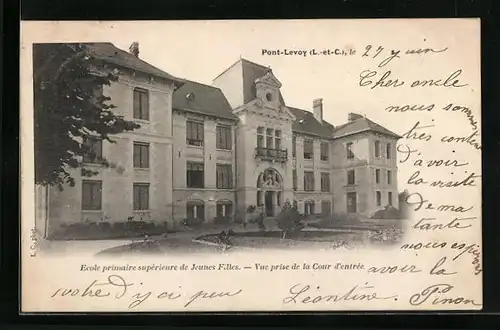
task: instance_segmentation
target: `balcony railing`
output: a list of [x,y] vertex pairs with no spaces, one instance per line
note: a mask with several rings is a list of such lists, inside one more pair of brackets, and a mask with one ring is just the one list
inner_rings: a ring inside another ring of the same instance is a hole
[[288,158],[287,154],[287,150],[285,148],[284,150],[280,149],[265,148],[257,147],[255,157],[258,158],[265,160],[286,161]]

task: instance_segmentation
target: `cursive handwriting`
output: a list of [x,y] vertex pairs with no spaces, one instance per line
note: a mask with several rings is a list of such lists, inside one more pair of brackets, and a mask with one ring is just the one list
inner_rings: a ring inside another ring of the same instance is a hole
[[[359,76],[359,86],[364,87],[369,87],[370,89],[391,87],[396,88],[405,85],[405,82],[399,78],[395,78],[391,77],[392,71],[389,70],[380,75],[379,71],[373,70],[363,70]],[[458,69],[445,78],[431,79],[415,80],[409,85],[411,88],[418,87],[440,87],[451,88],[449,87],[459,88],[467,86],[469,84],[461,84],[459,79],[462,72],[462,70]]]
[[467,177],[459,181],[453,180],[441,181],[443,180],[435,180],[430,182],[424,179],[420,175],[420,171],[417,171],[413,173],[407,181],[408,184],[415,185],[427,184],[431,187],[442,188],[450,188],[463,187],[476,186],[475,178],[482,177],[473,173],[469,174]]
[[[83,287],[61,287],[55,290],[50,296],[50,298],[92,298],[101,299],[108,298],[118,300],[126,300],[128,304],[128,309],[133,309],[139,306],[149,299],[158,299],[170,301],[178,300],[184,296],[182,292],[174,290],[170,291],[153,291],[139,290],[144,283],[132,283],[125,280],[122,276],[116,275],[109,275],[104,281],[94,280],[89,284]],[[201,290],[191,295],[186,295],[187,299],[184,303],[184,308],[203,300],[213,299],[228,298],[233,297],[243,292],[242,288],[234,291],[217,291]],[[132,286],[135,290],[131,289]]]
[[444,52],[449,49],[446,47],[440,49],[428,48],[430,47],[422,48],[407,49],[404,51],[396,49],[387,49],[381,46],[375,48],[371,45],[367,45],[363,54],[362,53],[362,57],[378,58],[378,57],[383,59],[378,65],[379,68],[385,66],[395,59],[401,58],[401,55],[424,55]]
[[[365,283],[365,285],[356,285],[344,293],[325,294],[317,293],[320,289],[319,285],[312,289],[311,285],[296,284],[289,288],[289,295],[283,299],[283,304],[294,304],[299,303],[304,304],[329,303],[333,303],[345,301],[361,301],[384,300],[392,299],[397,300],[398,295],[382,296],[374,290],[376,288]],[[315,291],[316,293],[310,292]]]
[[124,278],[118,275],[109,275],[106,281],[100,282],[97,280],[92,281],[90,284],[83,289],[77,288],[59,288],[50,296],[51,298],[58,297],[63,297],[67,296],[76,297],[80,297],[101,298],[111,296],[113,292],[115,298],[119,299],[125,296],[129,287],[133,286],[135,284],[126,282]]
[[[473,206],[468,206],[470,207],[465,206],[449,204],[435,205],[428,200],[423,198],[422,194],[416,192],[407,195],[405,201],[408,205],[415,205],[414,211],[418,211],[422,209],[427,210],[434,210],[440,212],[458,212],[462,213],[467,212],[473,209]],[[474,218],[464,218],[460,220],[469,220]]]
[[442,268],[443,264],[447,261],[447,258],[446,257],[442,257],[431,269],[429,273],[431,275],[453,275],[458,273],[456,272],[448,272],[443,266]]
[[453,305],[470,304],[479,306],[482,305],[477,303],[472,299],[461,297],[450,297],[442,298],[442,295],[445,294],[450,293],[455,286],[448,284],[434,284],[424,289],[420,292],[412,295],[409,300],[410,304],[414,306],[422,305],[424,302],[429,301],[433,305]]
[[184,307],[186,307],[197,301],[205,299],[210,299],[227,297],[231,297],[235,296],[239,294],[244,290],[240,289],[239,290],[232,292],[207,292],[203,291],[203,290],[199,291],[190,297]]
[[371,267],[368,269],[368,273],[381,274],[404,273],[402,274],[409,273],[418,273],[422,271],[416,266],[412,264],[413,265],[407,265],[401,266],[395,265],[387,266]]
[[478,219],[475,217],[468,218],[455,218],[450,221],[446,223],[436,223],[438,224],[433,223],[437,218],[421,218],[417,223],[412,226],[413,229],[424,231],[429,231],[449,229],[464,229],[472,227],[470,224],[463,224],[459,221],[467,220],[471,220]]
[[[421,154],[418,149],[411,149],[408,145],[404,144],[399,144],[397,147],[397,151],[405,156],[405,158],[400,160],[400,163],[406,163],[409,159],[411,157],[417,156],[418,158],[413,162],[413,166],[420,167],[460,167],[465,166],[469,164],[468,162],[460,162],[455,159],[438,159],[424,160],[419,157]],[[428,134],[429,140],[432,137]]]
[[477,130],[477,126],[478,124],[472,113],[472,112],[468,107],[456,105],[454,107],[453,103],[451,103],[442,108],[444,109],[442,110],[454,112],[456,111],[464,113],[469,121],[470,124],[474,130]]

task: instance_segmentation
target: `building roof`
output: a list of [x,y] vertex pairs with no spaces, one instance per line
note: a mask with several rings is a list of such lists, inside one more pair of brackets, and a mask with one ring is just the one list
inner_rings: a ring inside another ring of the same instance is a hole
[[170,80],[179,86],[183,83],[182,79],[175,77],[160,69],[148,63],[128,52],[120,49],[108,42],[103,42],[101,43],[85,43],[83,44],[91,54],[102,60],[116,65],[165,79]]
[[323,120],[322,124],[315,118],[312,112],[296,108],[291,107],[287,107],[292,113],[296,117],[296,121],[292,125],[292,129],[294,132],[318,136],[326,138],[333,138],[333,134],[334,126],[327,122]]
[[362,117],[342,125],[338,126],[334,129],[333,136],[334,138],[338,138],[355,134],[368,131],[380,133],[381,134],[390,136],[397,139],[402,137],[393,132],[376,123],[365,117]]
[[174,109],[209,115],[227,119],[235,120],[238,118],[232,113],[232,109],[225,96],[219,88],[188,80],[184,80],[184,84],[173,93],[172,101],[173,103],[172,108]]

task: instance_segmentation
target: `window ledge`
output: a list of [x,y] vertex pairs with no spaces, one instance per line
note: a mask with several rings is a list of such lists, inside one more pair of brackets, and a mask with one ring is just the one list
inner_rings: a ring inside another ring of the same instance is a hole
[[228,149],[216,148],[216,151],[230,152],[234,151],[232,149]]
[[150,170],[150,168],[134,168],[134,171],[145,172],[149,172]]
[[204,145],[199,146],[197,145],[193,145],[186,143],[186,146],[190,148],[199,149],[204,149]]
[[149,120],[134,118],[133,117],[133,121],[140,124],[149,124],[147,125],[151,124],[151,121]]
[[81,213],[87,213],[96,214],[103,213],[103,210],[81,210]]

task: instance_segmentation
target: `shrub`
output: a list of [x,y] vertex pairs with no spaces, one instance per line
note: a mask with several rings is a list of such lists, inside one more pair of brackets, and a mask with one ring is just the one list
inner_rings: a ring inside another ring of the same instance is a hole
[[400,219],[404,218],[399,210],[391,206],[387,206],[383,209],[381,209],[375,212],[371,217],[373,219]]
[[296,236],[304,227],[302,217],[295,206],[292,206],[289,201],[286,201],[283,206],[280,213],[277,215],[276,220],[278,227],[282,232],[282,239],[292,236]]

